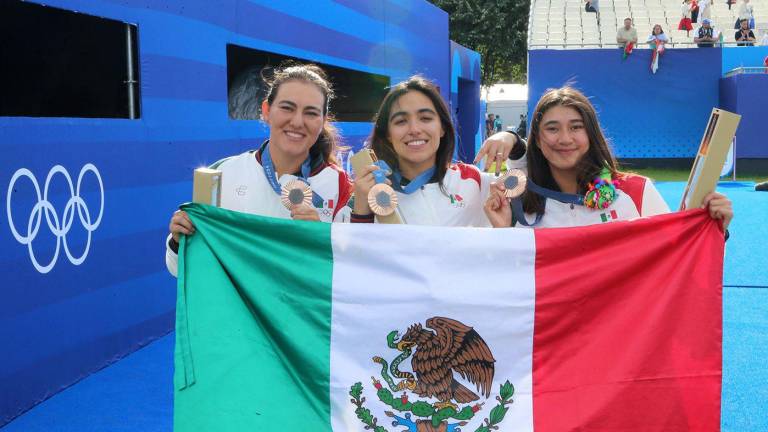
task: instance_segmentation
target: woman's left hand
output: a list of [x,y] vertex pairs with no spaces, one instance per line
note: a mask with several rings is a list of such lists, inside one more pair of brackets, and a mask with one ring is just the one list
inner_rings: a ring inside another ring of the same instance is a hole
[[718,192],[710,192],[704,199],[701,208],[707,208],[711,218],[722,220],[723,230],[727,229],[730,222],[734,215],[731,199],[726,198],[728,197]]
[[291,208],[291,215],[292,219],[296,220],[315,221],[320,221],[320,217],[316,209],[309,206],[305,204],[301,204]]

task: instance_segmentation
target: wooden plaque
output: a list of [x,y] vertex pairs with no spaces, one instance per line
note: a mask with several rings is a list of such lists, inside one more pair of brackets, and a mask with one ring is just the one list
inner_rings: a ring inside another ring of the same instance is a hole
[[[350,160],[353,170],[357,174],[363,167],[372,165],[377,159],[372,149],[364,148],[350,158]],[[403,223],[399,213],[399,209],[396,209],[395,212],[389,215],[385,216],[376,215],[376,219],[379,223],[394,224],[401,224]],[[366,197],[355,197],[355,199],[369,199]]]
[[707,194],[715,190],[718,181],[728,152],[736,132],[741,116],[721,109],[714,108],[712,112],[693,165],[680,205],[679,210],[698,208]]
[[208,168],[199,168],[194,171],[193,188],[193,195],[192,202],[199,203],[220,207],[220,198],[222,171]]

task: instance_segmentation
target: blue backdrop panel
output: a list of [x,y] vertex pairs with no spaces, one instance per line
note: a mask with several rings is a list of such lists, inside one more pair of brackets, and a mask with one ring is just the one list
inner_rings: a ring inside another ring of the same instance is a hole
[[[190,198],[192,169],[258,146],[269,133],[262,122],[229,120],[227,102],[227,43],[386,76],[394,83],[418,72],[437,82],[447,100],[451,87],[447,14],[423,0],[304,0],[278,3],[270,0],[172,1],[148,0],[46,0],[47,6],[137,24],[141,120],[0,117],[0,190],[3,207],[0,225],[0,270],[4,277],[0,298],[0,426],[42,400],[173,329],[176,280],[166,273],[163,256],[168,221],[176,206]],[[370,131],[370,123],[339,123],[347,145],[357,148]]]
[[741,74],[721,79],[720,86],[720,95],[723,108],[729,111],[739,113],[742,117],[736,135],[736,158],[768,158],[768,146],[766,146],[766,120],[768,116],[766,112],[766,97],[768,93],[768,74]]
[[743,67],[764,67],[764,60],[768,55],[768,46],[756,46],[754,47],[727,47],[723,48],[722,61],[722,73],[724,74],[736,68]]
[[457,131],[457,144],[455,154],[455,159],[472,163],[475,154],[482,142],[482,120],[480,108],[480,94],[481,76],[480,63],[481,59],[480,54],[451,41],[450,45],[451,71],[451,86],[450,103]]
[[697,150],[712,108],[718,106],[718,82],[721,70],[721,49],[668,49],[661,59],[658,71],[654,75],[650,71],[650,50],[637,50],[624,61],[620,50],[533,50],[529,52],[529,116],[542,94],[549,88],[562,86],[569,82],[587,95],[598,110],[600,122],[618,157],[623,158],[691,158]]

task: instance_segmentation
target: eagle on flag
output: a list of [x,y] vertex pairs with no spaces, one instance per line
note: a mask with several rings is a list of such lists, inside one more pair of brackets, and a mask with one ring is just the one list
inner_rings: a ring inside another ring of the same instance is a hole
[[456,406],[450,401],[454,400],[459,403],[468,403],[479,399],[478,395],[457,381],[454,375],[454,370],[470,382],[476,385],[477,391],[489,398],[493,381],[495,360],[488,345],[473,328],[453,319],[441,317],[434,317],[426,320],[426,327],[435,331],[425,330],[420,323],[410,326],[399,342],[398,349],[403,350],[415,347],[411,364],[417,380],[414,392],[422,397],[437,397],[440,406]]

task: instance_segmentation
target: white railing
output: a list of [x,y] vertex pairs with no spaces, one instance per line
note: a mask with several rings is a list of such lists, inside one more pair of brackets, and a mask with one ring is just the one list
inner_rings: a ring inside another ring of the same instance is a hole
[[[595,47],[602,48],[616,48],[623,47],[623,44],[613,43],[606,43],[597,41],[593,42],[559,42],[550,41],[546,42],[529,43],[528,48],[531,49],[544,49],[556,47],[569,48],[591,48]],[[685,41],[681,42],[669,42],[665,43],[665,48],[686,48],[697,47],[697,43],[690,41]],[[714,47],[730,47],[736,46],[740,42],[731,41],[726,42],[716,42]],[[633,49],[650,49],[651,47],[646,42],[639,42]],[[749,48],[748,46],[743,48]]]
[[764,74],[768,73],[768,67],[739,67],[725,73],[725,77],[735,76],[741,74]]

